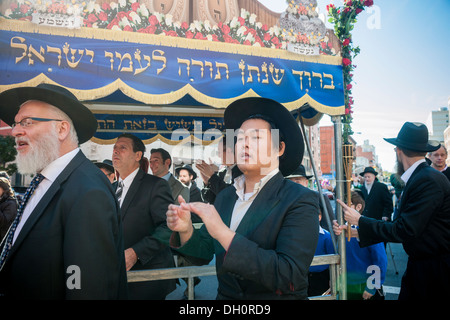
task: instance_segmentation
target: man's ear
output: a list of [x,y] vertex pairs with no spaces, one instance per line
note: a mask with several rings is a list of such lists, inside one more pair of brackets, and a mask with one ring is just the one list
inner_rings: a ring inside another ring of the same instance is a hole
[[284,154],[286,146],[284,141],[281,141],[279,144],[279,154],[278,154],[280,158],[283,154]]
[[58,131],[58,137],[60,141],[64,141],[68,136],[70,132],[70,123],[67,121],[61,121],[59,122]]
[[362,208],[362,204],[357,204],[355,208],[359,213]]

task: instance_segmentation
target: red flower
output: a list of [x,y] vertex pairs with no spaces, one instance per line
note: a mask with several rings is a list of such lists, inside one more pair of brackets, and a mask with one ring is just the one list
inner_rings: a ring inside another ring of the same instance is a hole
[[89,22],[91,23],[95,23],[98,19],[94,14],[89,14],[88,19]]
[[136,2],[131,5],[131,9],[136,12],[137,12],[138,8],[139,10],[140,4],[139,2]]
[[364,2],[364,6],[370,7],[374,4],[373,0],[365,0]]
[[187,22],[183,22],[181,25],[181,27],[182,29],[187,30],[189,28],[189,24]]
[[364,9],[358,8],[355,10],[356,14],[357,14],[361,13],[363,10]]
[[347,66],[351,64],[351,60],[347,58],[343,58],[343,60],[342,61],[344,66]]
[[344,40],[343,44],[344,46],[348,46],[350,43],[350,39],[348,38]]
[[106,11],[111,10],[111,8],[109,4],[109,3],[104,2],[101,7],[102,9],[102,10]]
[[176,37],[179,35],[175,32],[177,31],[171,30],[169,31],[164,31],[164,32],[166,36],[171,36]]
[[159,23],[158,19],[155,15],[151,15],[148,20],[149,20],[149,23],[154,26],[158,25]]
[[239,21],[241,26],[243,26],[245,23],[245,19],[241,17],[239,17],[238,20]]
[[348,84],[346,88],[347,90],[351,90],[352,88],[352,84]]
[[271,33],[265,33],[264,36],[264,41],[270,41],[272,37],[270,34]]
[[108,16],[105,12],[101,11],[103,12],[100,12],[98,18],[102,21],[107,21],[108,17]]
[[25,14],[30,10],[30,6],[23,4],[20,6],[20,9],[21,13]]
[[187,31],[185,35],[187,39],[193,39],[194,35],[191,31]]
[[128,31],[132,32],[134,30],[131,28],[132,27],[128,25],[124,27],[123,31]]
[[229,34],[231,30],[229,26],[225,24],[221,27],[222,32],[227,35]]
[[326,6],[327,13],[328,12],[332,11],[331,10],[336,8],[334,4],[330,4]]

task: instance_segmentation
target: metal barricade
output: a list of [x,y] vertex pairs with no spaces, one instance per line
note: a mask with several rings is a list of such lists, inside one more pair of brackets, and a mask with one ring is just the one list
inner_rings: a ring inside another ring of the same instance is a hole
[[[162,280],[184,278],[188,279],[188,300],[194,300],[194,277],[208,276],[212,276],[216,275],[216,268],[213,264],[206,266],[202,266],[182,267],[150,270],[128,271],[127,274],[128,282],[136,282]],[[330,272],[330,279],[331,289],[329,294],[321,296],[310,297],[311,300],[335,300],[337,297],[337,287],[336,285],[338,278],[339,271],[338,266],[340,262],[340,256],[336,254],[332,255],[315,256],[312,262],[311,266],[323,265],[328,264]]]

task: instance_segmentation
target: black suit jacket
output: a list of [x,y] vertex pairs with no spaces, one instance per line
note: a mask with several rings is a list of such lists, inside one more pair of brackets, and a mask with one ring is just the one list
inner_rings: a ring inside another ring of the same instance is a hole
[[[122,228],[119,209],[111,184],[103,173],[93,164],[80,151],[55,180],[26,221],[11,250],[3,269],[0,273],[0,291],[6,298],[35,299],[118,299],[127,297],[127,284],[123,250]],[[75,275],[70,266],[78,266],[81,284],[81,289],[70,289],[67,285],[68,278]]]
[[392,196],[385,184],[375,180],[368,195],[367,190],[364,184],[361,188],[364,197],[365,203],[365,207],[363,213],[364,216],[380,220],[384,217],[390,218],[393,211],[393,203]]
[[[124,240],[124,249],[133,248],[138,257],[138,260],[131,270],[153,269],[174,267],[174,261],[168,243],[171,233],[166,224],[166,214],[169,204],[173,203],[171,191],[167,181],[154,175],[146,174],[140,169],[139,169],[123,201],[121,208],[121,214],[123,226]],[[162,281],[154,281],[134,283],[129,283],[129,293],[131,299],[163,299],[170,292],[175,289],[175,280],[166,280]]]
[[440,299],[445,297],[447,292],[443,291],[450,283],[450,183],[446,176],[425,163],[421,163],[415,170],[408,181],[403,191],[399,206],[399,212],[394,222],[384,222],[362,216],[359,221],[359,237],[361,246],[367,246],[377,242],[401,242],[409,257],[407,268],[403,277],[399,300],[415,299]]
[[[205,227],[199,230],[195,230],[191,239],[182,247],[177,249],[185,254],[209,260],[216,254],[216,266],[219,285],[218,292],[218,298],[231,299],[307,299],[308,270],[314,255],[318,240],[319,222],[318,218],[319,202],[318,193],[286,179],[279,173],[271,178],[256,197],[236,230],[236,234],[227,252],[223,248],[219,243],[210,237]],[[229,227],[237,195],[233,185],[220,192],[214,205],[225,223]]]
[[416,259],[423,259],[450,253],[450,183],[445,176],[425,163],[421,163],[416,169],[411,176],[404,189],[399,206],[399,212],[395,221],[391,222],[382,222],[362,216],[359,221],[359,229],[360,245],[365,246],[379,242],[401,242],[407,254]]

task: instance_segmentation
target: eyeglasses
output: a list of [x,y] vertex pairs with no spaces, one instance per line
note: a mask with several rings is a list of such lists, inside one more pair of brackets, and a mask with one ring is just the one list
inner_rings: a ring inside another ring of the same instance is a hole
[[54,119],[43,118],[33,117],[27,117],[18,122],[13,123],[10,127],[14,128],[18,125],[20,125],[22,127],[27,127],[31,126],[34,122],[35,121],[41,122],[56,121],[62,121],[64,120]]

